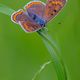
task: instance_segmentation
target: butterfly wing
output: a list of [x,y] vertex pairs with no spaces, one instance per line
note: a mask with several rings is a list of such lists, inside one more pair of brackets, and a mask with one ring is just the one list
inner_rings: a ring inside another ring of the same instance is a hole
[[21,17],[24,12],[23,10],[17,10],[19,11],[15,12],[11,15],[11,19],[14,23],[18,24],[19,21],[22,21],[22,18]]
[[32,20],[23,10],[20,10],[12,14],[12,21],[20,25],[24,30],[24,31],[29,32],[33,32],[38,30],[41,29],[41,26]]
[[[32,13],[37,15],[42,18],[43,18],[43,16],[45,8],[45,4],[43,2],[39,1],[31,1],[30,3],[25,6],[26,11],[27,9],[28,14],[30,14]],[[31,16],[32,15],[30,15],[30,16]]]
[[46,7],[45,8],[44,19],[48,22],[49,21],[57,15],[61,10],[64,6],[66,2],[66,0],[47,0]]

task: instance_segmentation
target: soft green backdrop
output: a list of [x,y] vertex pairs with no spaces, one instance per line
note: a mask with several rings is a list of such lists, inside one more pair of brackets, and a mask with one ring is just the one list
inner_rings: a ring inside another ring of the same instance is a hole
[[[31,34],[28,34],[23,31],[20,26],[15,24],[11,21],[10,17],[5,15],[1,13],[0,14],[0,80],[31,80],[35,73],[40,67],[42,64],[49,60],[50,60],[50,56],[46,48],[41,39],[41,38],[36,32]],[[64,9],[62,11],[55,19],[48,23],[47,27],[50,34],[56,41],[60,47],[61,49],[61,55],[64,61],[67,66],[70,73],[71,80],[80,80],[80,0],[68,0],[68,2]],[[37,80],[57,80],[56,75],[54,68],[52,64],[49,64],[43,72],[42,72]],[[17,10],[24,7],[25,4],[31,0],[0,0],[0,4],[1,3],[8,6],[9,7],[14,9]]]

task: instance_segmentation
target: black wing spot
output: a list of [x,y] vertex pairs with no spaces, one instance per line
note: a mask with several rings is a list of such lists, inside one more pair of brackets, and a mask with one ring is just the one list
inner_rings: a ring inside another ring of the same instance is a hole
[[53,13],[50,14],[53,15]]
[[34,15],[33,18],[34,21],[36,19],[36,15]]
[[57,10],[54,10],[54,12],[57,12]]

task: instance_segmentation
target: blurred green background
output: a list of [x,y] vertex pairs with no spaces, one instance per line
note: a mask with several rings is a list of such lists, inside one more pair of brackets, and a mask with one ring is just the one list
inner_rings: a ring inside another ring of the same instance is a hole
[[[44,63],[50,60],[51,59],[49,54],[44,44],[41,39],[41,38],[36,32],[34,33],[28,34],[30,33],[25,33],[20,26],[15,24],[11,21],[10,17],[5,15],[1,13],[0,14],[0,80],[32,80],[32,78],[37,70],[41,68],[39,67]],[[54,40],[56,40],[56,41],[61,49],[61,55],[64,61],[67,66],[70,73],[71,80],[80,80],[80,0],[68,0],[67,4],[65,7],[57,17],[53,20],[49,22],[47,26],[49,34],[51,35]],[[57,80],[57,78],[56,73],[52,64],[49,64],[36,80]],[[24,7],[24,5],[28,3],[31,0],[0,0],[0,4],[1,3],[9,7],[15,9],[13,10],[17,10]]]

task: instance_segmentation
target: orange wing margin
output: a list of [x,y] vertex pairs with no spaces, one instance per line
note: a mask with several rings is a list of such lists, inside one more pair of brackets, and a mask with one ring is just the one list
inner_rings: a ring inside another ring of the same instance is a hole
[[11,17],[12,21],[16,23],[18,23],[17,16],[22,15],[24,13],[23,10],[19,10],[19,11],[13,13]]

